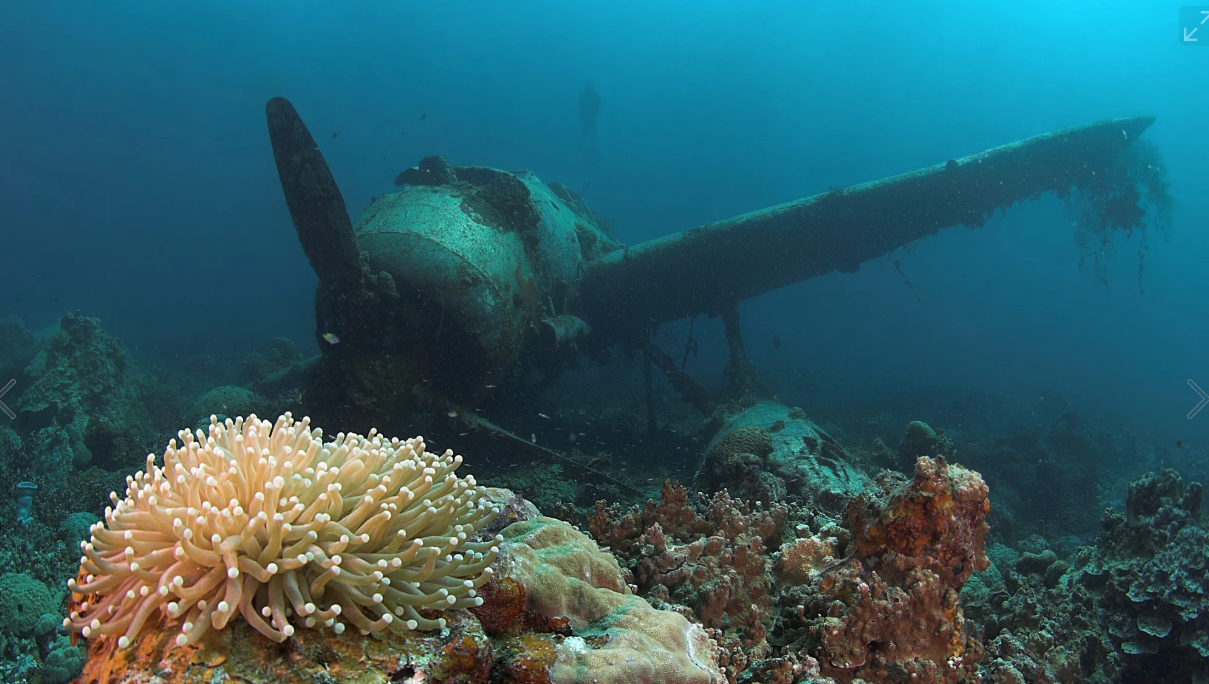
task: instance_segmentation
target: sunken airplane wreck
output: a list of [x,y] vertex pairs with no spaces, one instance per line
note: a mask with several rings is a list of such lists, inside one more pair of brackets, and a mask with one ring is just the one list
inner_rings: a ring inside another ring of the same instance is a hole
[[730,396],[759,394],[760,386],[743,350],[737,307],[739,300],[831,271],[855,272],[861,263],[960,223],[977,228],[995,211],[1051,191],[1063,196],[1073,188],[1099,187],[1105,213],[1124,205],[1123,219],[1105,214],[1104,222],[1140,221],[1132,188],[1104,186],[1133,142],[1154,122],[1152,117],[1123,118],[1061,130],[899,175],[782,204],[637,245],[621,245],[572,190],[527,172],[450,165],[438,157],[427,158],[395,179],[400,191],[376,198],[355,225],[317,145],[290,101],[277,97],[267,104],[268,126],[277,169],[297,235],[319,281],[315,299],[317,337],[335,335],[340,344],[319,343],[323,353],[292,371],[304,390],[303,408],[322,422],[361,428],[438,415],[459,416],[459,430],[507,441],[519,449],[558,456],[464,409],[498,392],[514,391],[523,368],[538,366],[554,373],[561,358],[623,342],[644,351],[682,396],[708,416],[720,398],[710,395],[649,340],[660,323],[703,314],[722,316],[730,348]]

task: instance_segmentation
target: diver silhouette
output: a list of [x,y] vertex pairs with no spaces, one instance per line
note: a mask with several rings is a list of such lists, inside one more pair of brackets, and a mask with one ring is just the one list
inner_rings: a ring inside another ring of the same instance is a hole
[[586,164],[590,165],[599,160],[601,155],[597,146],[597,120],[601,105],[600,97],[592,83],[588,82],[584,89],[579,95],[579,112],[583,127],[580,142],[580,147]]

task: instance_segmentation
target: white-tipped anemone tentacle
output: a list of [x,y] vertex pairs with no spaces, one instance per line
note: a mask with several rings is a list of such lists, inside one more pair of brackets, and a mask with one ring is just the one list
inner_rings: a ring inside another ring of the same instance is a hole
[[438,455],[426,451],[423,438],[387,439],[373,430],[366,436],[343,432],[324,445],[322,431],[286,412],[274,424],[252,416],[221,421],[212,415],[208,433],[182,431],[169,443],[160,467],[149,454],[145,469],[128,478],[125,499],[113,494],[103,522],[93,525],[91,540],[82,543],[80,579],[68,582],[80,603],[63,625],[89,638],[117,635],[120,648],[129,647],[145,625],[167,620],[179,625],[178,645],[194,644],[209,629],[222,629],[237,616],[278,643],[292,636],[298,627],[329,628],[341,634],[348,622],[362,632],[444,628],[445,618],[423,618],[419,610],[447,610],[482,605],[476,590],[489,580],[500,540],[469,541],[498,515],[472,477],[461,479],[453,473],[463,461],[451,451]]

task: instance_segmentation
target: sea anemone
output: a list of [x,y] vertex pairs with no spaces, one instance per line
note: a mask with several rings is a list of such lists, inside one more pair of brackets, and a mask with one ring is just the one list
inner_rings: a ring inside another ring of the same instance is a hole
[[113,504],[82,546],[80,581],[68,582],[80,605],[63,624],[87,638],[120,634],[118,646],[128,647],[149,619],[179,622],[178,646],[194,643],[211,627],[222,630],[237,613],[267,638],[280,642],[294,634],[296,624],[343,633],[346,621],[366,633],[387,629],[443,629],[444,618],[426,618],[418,611],[458,609],[482,604],[475,591],[490,578],[499,540],[469,541],[497,515],[471,476],[463,479],[453,475],[463,458],[448,451],[439,456],[425,451],[423,439],[387,439],[371,430],[368,436],[341,433],[324,445],[322,431],[285,413],[273,424],[255,417],[210,421],[209,434],[180,431],[181,448],[172,439],[159,468],[149,454],[146,469],[128,478],[126,498],[111,494]]

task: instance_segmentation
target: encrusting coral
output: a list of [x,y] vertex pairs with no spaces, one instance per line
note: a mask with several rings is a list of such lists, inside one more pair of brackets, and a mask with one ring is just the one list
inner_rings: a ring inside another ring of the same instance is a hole
[[113,505],[82,546],[80,581],[68,582],[79,604],[63,625],[88,637],[119,635],[118,647],[128,646],[148,621],[177,620],[181,626],[176,645],[192,644],[211,627],[222,630],[237,613],[260,633],[278,643],[295,634],[290,619],[307,627],[329,627],[339,634],[347,621],[363,632],[444,628],[445,618],[425,618],[418,610],[463,608],[482,604],[475,591],[490,578],[499,540],[467,541],[498,514],[471,477],[462,480],[453,474],[463,459],[449,451],[439,456],[425,451],[423,439],[387,439],[371,430],[368,436],[341,433],[324,445],[322,431],[285,413],[274,424],[251,417],[210,423],[209,435],[180,431],[181,446],[171,441],[159,468],[149,454],[146,471],[129,478],[126,498],[111,494]]

